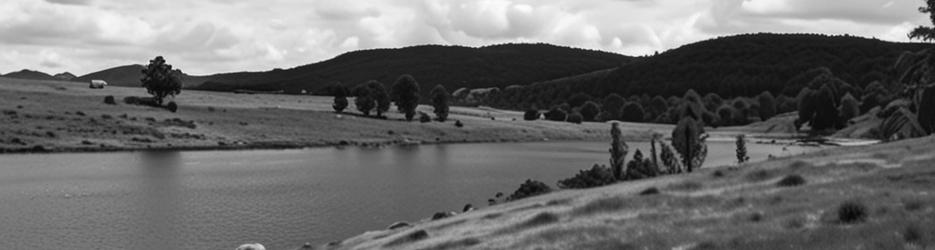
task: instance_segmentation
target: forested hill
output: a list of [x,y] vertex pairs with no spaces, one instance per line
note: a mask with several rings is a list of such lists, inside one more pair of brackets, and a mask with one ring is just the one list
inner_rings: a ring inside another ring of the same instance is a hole
[[391,84],[402,74],[413,75],[425,93],[436,84],[443,84],[450,90],[461,88],[500,87],[516,84],[525,84],[611,68],[630,61],[631,57],[611,53],[542,44],[507,44],[476,48],[457,46],[426,45],[396,49],[379,49],[350,52],[326,61],[284,70],[221,74],[205,77],[207,82],[200,85],[198,89],[227,91],[237,89],[243,89],[267,91],[272,90],[284,90],[288,93],[295,93],[303,90],[319,92],[329,85],[339,83],[345,86],[353,86],[369,80],[377,80],[387,85]]
[[543,82],[522,91],[529,93],[545,93],[537,105],[542,107],[556,101],[561,102],[572,94],[582,92],[597,97],[603,97],[610,93],[616,93],[623,96],[640,95],[682,96],[687,89],[693,89],[702,94],[716,93],[724,97],[753,96],[765,91],[794,97],[807,82],[789,81],[799,74],[818,67],[827,67],[838,77],[851,84],[862,87],[876,80],[886,81],[892,77],[891,70],[896,60],[904,51],[917,51],[931,47],[931,44],[911,43],[899,43],[849,36],[834,36],[803,34],[749,34],[719,38],[687,45],[657,55],[636,60],[599,77],[568,78],[569,81],[556,80]]

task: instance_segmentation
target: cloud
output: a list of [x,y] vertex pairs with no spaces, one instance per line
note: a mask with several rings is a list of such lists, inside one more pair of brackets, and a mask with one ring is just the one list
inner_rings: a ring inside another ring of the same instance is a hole
[[14,71],[25,68],[53,71],[66,70],[82,74],[124,64],[143,63],[158,55],[165,56],[173,65],[194,74],[287,68],[327,59],[350,50],[430,44],[450,44],[476,46],[512,42],[543,42],[636,55],[643,55],[722,35],[757,32],[780,32],[850,34],[900,41],[906,41],[905,32],[929,20],[915,10],[922,1],[898,0],[816,1],[812,0],[528,0],[385,0],[363,1],[301,0],[244,0],[222,1],[147,0],[129,1],[107,0],[4,0],[0,12],[0,71]]

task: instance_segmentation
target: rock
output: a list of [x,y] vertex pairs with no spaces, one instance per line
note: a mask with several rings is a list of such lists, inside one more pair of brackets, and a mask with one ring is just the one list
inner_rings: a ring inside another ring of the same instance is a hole
[[312,247],[311,243],[307,242],[303,244],[302,249],[311,249]]
[[244,244],[235,249],[236,250],[266,250],[266,248],[262,245],[258,243],[251,243],[247,244]]
[[411,227],[412,225],[407,222],[400,221],[402,222],[396,222],[392,224],[388,227],[388,230],[394,230],[400,228]]

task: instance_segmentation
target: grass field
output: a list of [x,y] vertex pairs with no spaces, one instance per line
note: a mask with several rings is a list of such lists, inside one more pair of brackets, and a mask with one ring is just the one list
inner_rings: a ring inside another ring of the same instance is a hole
[[[603,123],[574,124],[546,121],[523,121],[520,112],[481,108],[452,107],[450,121],[425,123],[402,121],[402,115],[392,108],[387,120],[359,117],[352,103],[347,110],[350,114],[338,115],[331,111],[332,98],[326,97],[287,95],[241,94],[187,90],[173,100],[181,107],[176,114],[160,108],[125,104],[122,100],[126,97],[147,97],[143,88],[109,87],[102,89],[89,89],[86,84],[71,82],[41,81],[0,78],[0,152],[48,152],[165,149],[207,149],[286,148],[339,145],[379,145],[403,143],[509,142],[514,141],[569,140],[605,140],[610,126]],[[647,138],[653,132],[668,133],[672,126],[647,124],[625,124],[625,136],[631,139]],[[105,96],[115,96],[117,105],[104,104]],[[454,125],[454,120],[461,120],[465,127],[459,128]],[[431,113],[431,107],[420,106],[419,110]]]
[[779,159],[732,168],[704,169],[696,173],[630,182],[594,189],[564,191],[493,206],[439,220],[417,222],[411,227],[373,231],[348,239],[320,246],[327,249],[694,249],[935,249],[935,158],[935,136],[915,140],[869,146],[838,148],[796,157]]

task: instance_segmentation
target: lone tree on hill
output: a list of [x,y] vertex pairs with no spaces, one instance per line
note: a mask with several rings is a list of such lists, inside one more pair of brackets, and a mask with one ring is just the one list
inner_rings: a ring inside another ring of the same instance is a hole
[[344,86],[336,85],[333,89],[334,102],[332,106],[336,113],[342,113],[344,109],[346,109],[349,103],[348,102],[347,97],[349,93],[348,89]]
[[162,56],[157,56],[156,58],[152,59],[146,67],[142,70],[143,78],[141,79],[142,85],[153,97],[155,104],[160,105],[162,104],[165,97],[178,95],[181,91],[182,83],[181,77],[182,73],[179,69],[173,69],[171,65],[167,64]]
[[434,112],[436,115],[438,121],[442,122],[446,121],[449,113],[449,103],[450,95],[447,90],[444,86],[439,84],[434,87],[430,93],[431,97],[431,101],[434,108]]
[[415,111],[418,105],[420,97],[419,95],[420,89],[418,84],[414,78],[410,75],[401,75],[395,82],[391,88],[392,97],[400,111],[404,113],[407,121],[411,121],[416,113]]

